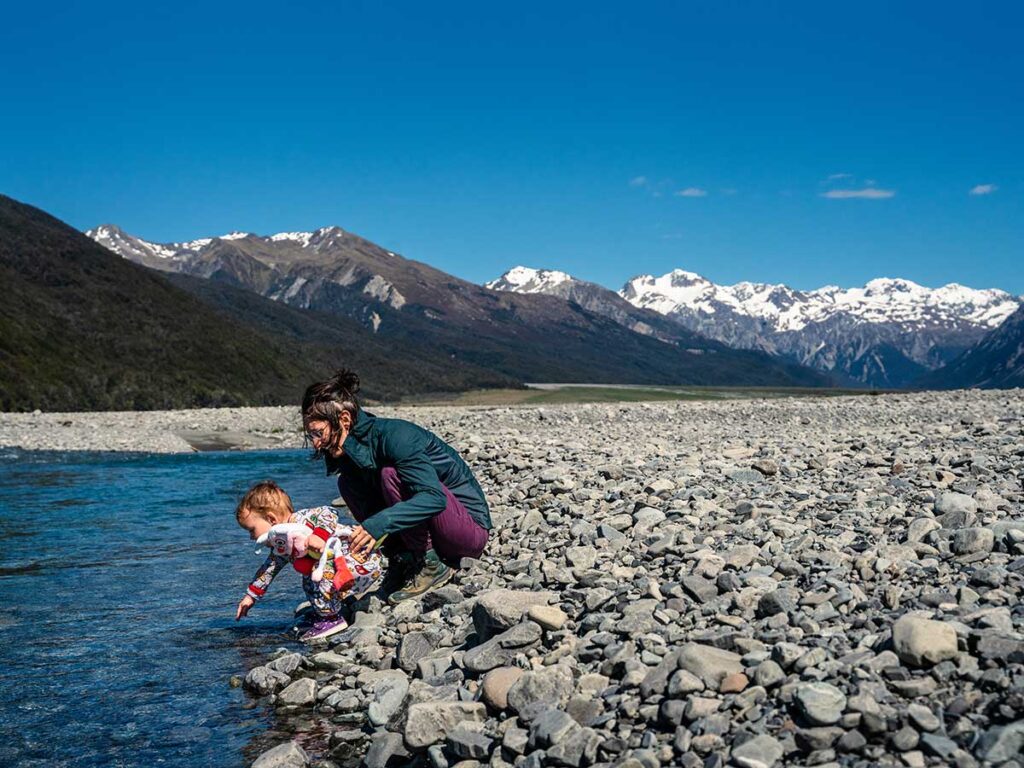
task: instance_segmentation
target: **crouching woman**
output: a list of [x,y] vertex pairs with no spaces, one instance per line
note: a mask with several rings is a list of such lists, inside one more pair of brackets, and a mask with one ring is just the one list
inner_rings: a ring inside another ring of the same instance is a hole
[[486,545],[492,524],[485,496],[476,478],[459,453],[433,433],[407,420],[378,418],[361,408],[357,399],[359,380],[354,373],[342,370],[329,379],[308,386],[302,402],[303,426],[316,458],[323,458],[328,475],[337,475],[339,491],[358,524],[352,540],[355,551],[370,551],[380,542],[390,564],[385,584],[391,605],[418,596],[447,582],[462,557],[479,558]]

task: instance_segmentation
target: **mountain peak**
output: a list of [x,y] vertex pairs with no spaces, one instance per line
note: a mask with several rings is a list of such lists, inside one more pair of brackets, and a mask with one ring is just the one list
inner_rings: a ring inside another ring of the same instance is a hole
[[538,269],[522,266],[516,266],[506,272],[500,277],[485,284],[485,288],[522,293],[544,293],[556,286],[576,280],[570,274],[556,270]]

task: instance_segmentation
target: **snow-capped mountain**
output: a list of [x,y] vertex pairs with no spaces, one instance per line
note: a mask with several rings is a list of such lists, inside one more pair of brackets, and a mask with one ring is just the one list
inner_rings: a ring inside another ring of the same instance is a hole
[[516,266],[495,280],[486,283],[485,287],[495,290],[511,291],[521,293],[538,293],[552,295],[558,295],[562,288],[571,288],[572,283],[582,283],[566,273],[557,270],[533,269],[521,266]]
[[[612,291],[592,285],[595,295],[587,298],[588,288],[577,286],[577,295],[569,299],[495,291],[457,278],[421,262],[407,259],[337,226],[305,232],[283,232],[266,236],[244,232],[180,242],[155,243],[133,236],[112,225],[102,225],[85,234],[120,256],[156,269],[240,287],[296,308],[353,318],[381,337],[427,346],[444,358],[452,358],[520,380],[825,386],[831,380],[817,371],[758,352],[734,349],[694,333],[658,313],[634,307]],[[608,365],[607,348],[616,349],[616,364]]]
[[[718,285],[693,272],[675,270],[659,277],[644,274],[629,281],[618,294],[637,308],[654,310],[691,330],[738,348],[755,349],[786,357],[864,385],[884,387],[907,386],[924,373],[938,368],[969,348],[1021,306],[1021,299],[999,289],[977,290],[953,283],[933,290],[907,280],[879,278],[862,287],[846,289],[830,286],[811,291],[799,291],[784,285],[743,282],[735,285]],[[547,292],[563,295],[571,292],[574,278],[559,272],[518,267],[489,285],[519,292]]]
[[936,289],[929,289],[908,280],[881,278],[870,281],[863,287],[843,289],[833,285],[802,293],[783,285],[743,282],[733,285],[718,285],[692,272],[675,270],[660,277],[641,275],[629,281],[619,293],[634,305],[652,309],[666,315],[695,312],[711,315],[724,311],[758,320],[775,332],[799,331],[812,324],[824,322],[838,314],[845,314],[867,323],[931,326],[938,324],[950,326],[966,324],[990,329],[997,326],[1015,311],[1021,301],[1008,293],[997,289],[977,290],[953,283]]

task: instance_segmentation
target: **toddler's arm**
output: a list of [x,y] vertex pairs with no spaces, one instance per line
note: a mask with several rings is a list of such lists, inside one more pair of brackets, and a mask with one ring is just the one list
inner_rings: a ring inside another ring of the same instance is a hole
[[270,554],[257,571],[246,591],[246,595],[256,601],[262,599],[273,580],[288,561],[286,557]]

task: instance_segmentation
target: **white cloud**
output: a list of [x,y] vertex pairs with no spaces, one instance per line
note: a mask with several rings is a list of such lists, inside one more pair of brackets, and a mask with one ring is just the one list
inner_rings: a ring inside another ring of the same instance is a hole
[[822,194],[822,197],[833,199],[886,199],[894,197],[896,193],[892,190],[881,189],[870,187],[859,189],[836,189],[830,190]]
[[697,197],[705,197],[709,193],[704,189],[693,187],[690,187],[680,190],[675,193],[675,196],[696,198]]
[[852,174],[846,173],[833,173],[827,177],[826,181],[835,181],[852,178]]
[[647,177],[642,175],[632,178],[629,182],[629,186],[634,187],[644,187],[648,185],[648,181]]
[[994,184],[978,184],[972,188],[969,192],[970,195],[986,195],[994,193],[998,188],[998,186]]

